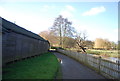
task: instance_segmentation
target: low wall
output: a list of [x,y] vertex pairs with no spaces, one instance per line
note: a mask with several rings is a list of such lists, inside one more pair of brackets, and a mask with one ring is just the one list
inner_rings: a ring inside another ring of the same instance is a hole
[[75,59],[81,63],[87,66],[96,71],[102,75],[109,79],[120,79],[120,64],[119,63],[115,63],[101,58],[99,57],[95,57],[88,54],[81,54],[77,52],[70,51],[66,50],[57,49],[57,51],[66,55]]

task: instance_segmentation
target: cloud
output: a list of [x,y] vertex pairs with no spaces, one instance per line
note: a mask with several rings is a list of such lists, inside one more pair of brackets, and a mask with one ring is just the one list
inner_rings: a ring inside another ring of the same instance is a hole
[[7,14],[7,11],[2,7],[0,7],[0,15],[1,17]]
[[73,17],[73,12],[74,14],[75,8],[74,7],[70,5],[66,5],[63,10],[60,11],[60,15],[63,15],[61,16],[69,18]]
[[[2,17],[8,19],[12,18],[11,21],[13,21],[17,18],[15,18],[13,13],[8,11],[8,10],[0,6],[0,17]],[[8,15],[8,13],[9,13],[9,14]]]
[[[47,30],[48,28],[48,27],[52,26],[53,22],[53,19],[41,16],[33,15],[26,13],[18,13],[14,11],[9,11],[6,9],[0,6],[0,16],[8,20],[9,21],[14,22],[15,20],[15,24],[16,24],[26,29],[35,33],[39,33],[41,31]],[[47,6],[46,7],[47,9]]]
[[[94,30],[91,28],[88,27],[88,29],[87,29],[88,31],[87,31],[89,36],[88,36],[88,39],[92,39],[92,40],[95,40],[97,38],[109,39],[109,41],[114,41],[114,42],[117,42],[118,39],[118,36],[117,33],[114,33],[115,32],[111,33],[108,31],[99,28],[94,28]],[[114,34],[113,33],[114,33]]]
[[89,16],[96,15],[100,13],[107,11],[106,10],[104,6],[100,6],[100,7],[91,8],[90,10],[83,13],[82,15],[85,16]]
[[41,9],[42,12],[49,12],[47,11],[51,10],[55,9],[55,6],[53,5],[43,5]]
[[117,28],[113,30],[114,33],[118,33],[118,28]]
[[[89,24],[90,25],[86,24],[80,23],[80,21],[76,20],[75,25],[73,22],[74,27],[76,28],[77,32],[86,31],[88,37],[86,38],[89,40],[93,40],[93,41],[97,38],[109,39],[111,41],[117,42],[118,38],[118,32],[117,34],[118,29],[112,30],[107,31],[109,30],[105,30],[99,27],[95,28],[97,27],[92,26]],[[120,41],[120,38],[119,39]]]
[[73,17],[73,14],[71,12],[67,11],[61,11],[60,14],[61,15],[64,17],[71,18],[69,17]]
[[74,7],[70,5],[66,5],[66,9],[70,11],[75,11],[75,8]]

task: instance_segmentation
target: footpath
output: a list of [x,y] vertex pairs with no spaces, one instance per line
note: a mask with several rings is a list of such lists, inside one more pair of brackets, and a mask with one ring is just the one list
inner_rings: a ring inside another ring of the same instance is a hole
[[83,65],[71,58],[62,54],[55,52],[54,53],[54,54],[56,57],[61,59],[62,60],[61,64],[62,74],[62,79],[104,79],[104,80],[106,79],[102,76],[98,74],[94,71]]

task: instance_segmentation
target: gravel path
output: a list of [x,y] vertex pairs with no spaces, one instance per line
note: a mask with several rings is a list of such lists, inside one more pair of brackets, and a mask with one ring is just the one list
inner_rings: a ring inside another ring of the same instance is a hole
[[105,78],[95,72],[87,67],[72,59],[62,54],[55,52],[54,54],[56,57],[61,59],[62,61],[61,65],[62,71],[62,73],[63,77],[61,78],[66,79],[105,79]]

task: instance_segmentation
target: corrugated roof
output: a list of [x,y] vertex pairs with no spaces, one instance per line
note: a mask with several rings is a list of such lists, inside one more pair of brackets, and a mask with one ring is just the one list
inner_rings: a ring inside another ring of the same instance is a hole
[[38,39],[42,41],[46,41],[46,42],[48,41],[44,39],[38,35],[34,33],[23,28],[11,22],[6,20],[3,18],[2,19],[2,27],[3,31],[5,29],[11,30],[18,33],[26,35],[33,38]]

